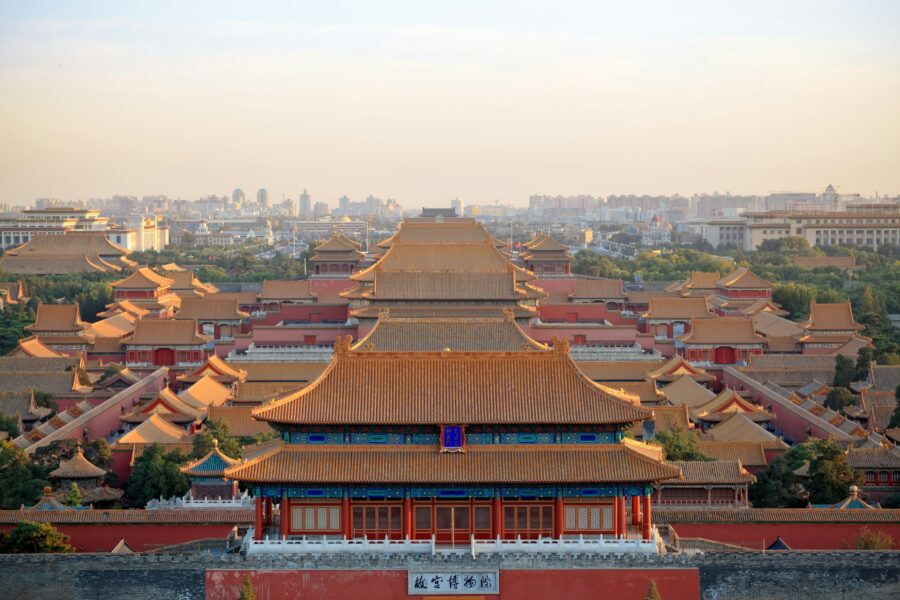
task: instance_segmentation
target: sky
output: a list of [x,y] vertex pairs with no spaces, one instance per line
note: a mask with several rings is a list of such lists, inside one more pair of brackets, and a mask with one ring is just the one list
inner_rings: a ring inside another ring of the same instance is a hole
[[249,2],[211,1],[60,2],[0,0],[0,203],[26,204],[41,196],[70,199],[153,194],[192,199],[242,188],[249,196],[264,186],[274,201],[308,189],[313,198],[335,206],[338,196],[394,198],[406,206],[441,205],[458,196],[466,203],[526,203],[530,194],[658,194],[720,192],[763,194],[775,191],[821,191],[830,182],[844,193],[900,194],[900,2],[817,0],[572,2],[408,1]]

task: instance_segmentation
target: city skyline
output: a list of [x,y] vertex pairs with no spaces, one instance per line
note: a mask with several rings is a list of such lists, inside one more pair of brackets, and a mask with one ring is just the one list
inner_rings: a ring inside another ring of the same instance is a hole
[[405,205],[441,205],[458,195],[468,204],[525,204],[531,194],[693,194],[713,191],[760,195],[782,190],[821,191],[830,182],[846,193],[894,195],[900,192],[900,67],[895,30],[900,12],[892,3],[761,3],[740,10],[696,3],[674,9],[660,2],[638,9],[569,3],[550,12],[529,4],[516,6],[464,4],[452,12],[402,3],[370,5],[352,2],[336,8],[273,3],[257,8],[231,4],[156,5],[154,10],[89,2],[6,6],[1,9],[0,82],[7,91],[0,119],[8,136],[0,155],[0,192],[4,201],[19,206],[46,196],[70,200],[126,194],[161,194],[192,199],[241,187],[249,194],[264,186],[273,200],[298,196],[303,188],[333,205],[340,196],[394,198]]

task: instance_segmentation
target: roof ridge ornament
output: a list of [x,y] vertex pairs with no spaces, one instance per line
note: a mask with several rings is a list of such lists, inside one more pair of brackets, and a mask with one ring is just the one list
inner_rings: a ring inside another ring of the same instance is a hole
[[336,340],[334,346],[334,354],[337,359],[339,357],[344,358],[349,355],[352,343],[352,336],[339,336]]
[[565,337],[553,335],[551,341],[552,351],[564,357],[568,357],[570,349],[570,345],[568,341]]

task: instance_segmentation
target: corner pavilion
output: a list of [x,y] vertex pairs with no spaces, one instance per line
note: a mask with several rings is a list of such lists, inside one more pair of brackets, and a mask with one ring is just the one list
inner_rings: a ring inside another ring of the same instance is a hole
[[[624,432],[637,422],[650,418],[652,413],[582,375],[569,355],[567,342],[557,340],[553,349],[540,351],[355,351],[348,338],[339,340],[331,363],[313,383],[254,409],[251,415],[278,430],[282,441],[266,453],[225,469],[224,476],[247,484],[257,499],[254,539],[309,536],[351,539],[432,540],[457,543],[477,539],[529,539],[584,535],[626,536],[626,505],[631,497],[631,523],[646,541],[653,535],[650,503],[655,483],[680,478],[681,469],[663,461],[660,450],[624,438]],[[280,518],[276,523],[271,506],[280,502]]]

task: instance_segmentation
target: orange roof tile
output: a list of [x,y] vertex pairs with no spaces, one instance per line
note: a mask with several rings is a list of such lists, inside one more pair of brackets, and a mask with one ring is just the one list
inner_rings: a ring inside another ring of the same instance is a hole
[[678,338],[686,344],[729,344],[744,345],[749,344],[762,345],[766,339],[755,333],[752,320],[746,317],[721,317],[716,319],[700,319],[692,320],[691,332]]
[[358,351],[441,351],[446,349],[454,351],[547,351],[547,346],[533,340],[524,333],[511,316],[500,315],[496,318],[455,319],[427,318],[394,318],[385,313],[377,322],[373,329],[353,346]]
[[765,444],[754,442],[727,442],[700,440],[697,444],[700,451],[704,454],[718,460],[740,461],[744,467],[764,467],[768,465],[765,454]]
[[541,446],[499,445],[468,446],[466,453],[440,453],[436,447],[407,445],[373,448],[361,445],[337,446],[283,445],[268,453],[227,470],[226,477],[248,482],[285,483],[430,483],[434,484],[485,483],[545,483],[640,482],[676,479],[680,474],[678,469],[667,465],[623,444],[545,445]]
[[121,289],[149,289],[166,288],[171,287],[174,282],[172,279],[159,274],[147,267],[142,267],[123,279],[115,282],[110,285],[114,288]]
[[232,397],[232,390],[218,382],[211,376],[205,375],[186,389],[180,392],[178,396],[181,400],[197,408],[213,406],[219,406]]
[[739,461],[670,461],[666,464],[682,469],[683,479],[664,482],[664,486],[711,484],[742,484],[754,482],[756,478],[744,468]]
[[87,324],[81,320],[79,308],[78,304],[49,304],[41,303],[38,307],[35,323],[24,328],[30,331],[52,331],[81,332],[86,328]]
[[743,413],[732,413],[727,419],[707,430],[706,435],[711,439],[715,441],[746,442],[774,442],[779,438],[765,430],[755,422],[750,419]]
[[170,347],[180,345],[205,345],[213,339],[209,336],[197,334],[197,324],[195,320],[140,319],[136,322],[134,333],[123,341],[127,344]]
[[260,435],[268,435],[276,432],[268,423],[251,418],[251,406],[211,406],[207,418],[207,423],[221,421],[227,426],[229,435],[235,437],[254,437]]
[[309,280],[265,280],[259,298],[263,300],[312,300],[316,297],[311,293],[309,285]]
[[38,358],[55,358],[65,356],[53,350],[40,341],[36,336],[31,336],[19,340],[17,347],[8,354],[13,357],[18,354]]
[[176,443],[184,441],[189,435],[186,431],[170,423],[159,415],[154,414],[134,429],[123,435],[116,443],[116,445],[165,443]]
[[568,296],[573,299],[603,299],[624,300],[626,295],[623,289],[623,285],[621,280],[617,279],[597,278],[599,279],[586,279],[578,278],[573,280],[573,290]]
[[813,300],[810,305],[809,319],[800,325],[811,334],[817,331],[857,331],[863,329],[863,325],[856,323],[853,316],[852,307],[849,301],[842,303],[818,303]]
[[733,271],[717,280],[714,284],[719,287],[742,289],[771,289],[774,284],[760,277],[745,267],[738,267]]
[[649,372],[664,363],[656,361],[580,361],[576,364],[586,376],[597,382],[607,382],[610,386],[614,382],[623,382],[630,381],[634,382],[647,381]]
[[76,446],[72,459],[61,461],[57,469],[50,472],[51,477],[66,479],[75,479],[98,478],[106,475],[106,471],[92,464],[84,455],[80,444]]
[[682,375],[671,383],[664,387],[662,391],[673,405],[682,405],[691,408],[702,406],[717,396],[712,391],[698,383],[693,378],[688,375]]
[[795,256],[793,259],[794,264],[804,269],[810,270],[820,268],[834,268],[844,270],[858,268],[855,257],[853,256]]
[[703,404],[692,408],[692,416],[697,419],[709,421],[724,420],[729,415],[737,412],[744,413],[746,417],[755,420],[768,421],[775,417],[759,406],[745,399],[732,389],[726,388],[714,398]]
[[647,372],[647,377],[662,382],[672,381],[685,374],[698,381],[707,381],[712,379],[713,377],[707,374],[705,370],[699,367],[692,365],[680,355],[676,354],[673,357],[663,363],[658,363],[658,366],[652,369]]
[[107,309],[103,312],[98,313],[98,316],[114,316],[115,314],[126,313],[138,318],[148,315],[150,311],[133,303],[129,300],[121,300],[114,303],[107,305]]
[[194,319],[198,321],[213,320],[242,320],[249,317],[250,314],[239,310],[237,299],[233,298],[219,298],[217,294],[198,298],[184,298],[175,319]]
[[660,296],[652,294],[649,297],[649,304],[648,311],[640,316],[646,319],[659,319],[663,320],[678,319],[682,320],[715,318],[715,314],[710,311],[706,297],[682,297]]
[[470,353],[466,352],[361,352],[350,350],[349,338],[336,344],[334,358],[324,373],[309,386],[254,410],[254,417],[274,423],[356,424],[525,423],[558,423],[575,424],[628,423],[648,418],[651,413],[604,391],[581,373],[568,355],[568,345],[562,342],[551,352]]

